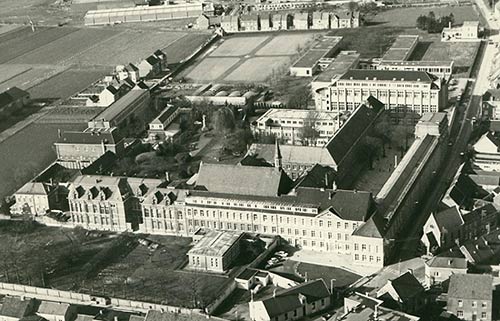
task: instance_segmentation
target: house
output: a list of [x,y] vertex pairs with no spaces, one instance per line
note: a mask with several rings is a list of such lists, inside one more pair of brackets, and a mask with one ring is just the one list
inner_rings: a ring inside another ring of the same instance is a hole
[[360,225],[352,234],[351,238],[353,247],[351,257],[353,264],[363,267],[366,269],[369,268],[373,273],[383,268],[385,260],[386,252],[384,248],[386,243],[384,236],[384,226],[383,221],[379,214],[375,213],[365,223]]
[[9,112],[15,110],[20,109],[26,106],[30,103],[30,94],[27,92],[17,87],[12,87],[1,93],[0,94],[0,112]]
[[443,28],[441,35],[441,41],[447,42],[450,41],[479,41],[479,21],[464,21],[462,26],[452,27],[451,24],[447,27]]
[[489,275],[463,274],[455,274],[450,277],[450,281],[448,291],[446,310],[461,319],[468,320],[478,320],[491,321],[492,319],[493,288],[492,284],[493,278]]
[[481,136],[481,137],[473,146],[474,153],[473,160],[473,165],[482,170],[489,171],[500,171],[500,133],[496,133],[489,131]]
[[207,321],[207,315],[199,312],[186,313],[182,313],[175,311],[167,311],[149,310],[146,315],[146,317],[141,320],[138,320],[138,317],[133,317],[135,318],[128,321]]
[[210,15],[203,13],[196,19],[196,23],[195,24],[196,28],[201,30],[205,30],[211,27],[216,27],[221,25],[221,16],[211,15]]
[[424,305],[425,301],[424,297],[423,297],[425,290],[424,288],[413,274],[413,273],[409,271],[392,280],[388,280],[386,284],[377,291],[377,298],[385,302],[386,306],[410,313],[414,313],[420,309]]
[[260,13],[259,16],[259,30],[262,31],[269,31],[273,30],[272,25],[272,14],[270,13]]
[[419,317],[395,310],[387,308],[382,305],[383,301],[370,297],[370,296],[355,292],[355,293],[344,299],[344,313],[339,316],[335,316],[327,321],[356,321],[379,320],[408,321],[420,321]]
[[273,13],[271,16],[271,29],[274,30],[278,30],[287,29],[287,24],[286,15],[283,15],[279,13]]
[[116,84],[118,85],[111,84],[106,87],[97,95],[96,99],[90,97],[87,101],[86,105],[96,107],[108,107],[120,98],[129,91],[133,87],[128,82],[124,82],[121,84]]
[[162,70],[162,61],[155,55],[150,55],[150,56],[140,62],[138,66],[140,79],[141,78],[145,78],[145,77],[158,75]]
[[239,18],[238,16],[228,15],[224,15],[221,19],[221,28],[227,33],[238,32],[239,30]]
[[457,257],[435,256],[426,261],[425,265],[426,285],[429,286],[442,283],[446,281],[454,274],[467,274],[467,260],[464,258]]
[[330,14],[326,12],[320,11],[313,11],[312,16],[311,29],[320,30],[330,29]]
[[426,247],[429,253],[436,253],[450,248],[458,244],[462,244],[468,240],[474,239],[482,235],[487,234],[498,226],[498,211],[494,205],[489,202],[471,211],[463,213],[458,207],[452,207],[437,213],[431,213],[426,223],[424,224],[422,241]]
[[349,12],[351,11],[342,11],[344,12],[339,12],[331,14],[335,16],[334,19],[332,16],[332,21],[334,21],[332,24],[332,28],[334,28],[334,24],[336,28],[355,28],[359,27],[360,23],[359,19],[360,15],[359,11]]
[[310,17],[308,12],[299,12],[294,15],[294,26],[296,30],[305,30],[309,29],[310,25]]
[[176,106],[168,106],[161,114],[149,123],[148,138],[153,141],[162,140],[170,140],[177,135],[180,131],[179,126],[175,126],[175,128],[170,128],[173,126],[170,126],[174,120],[178,117],[181,109]]
[[159,49],[157,49],[153,54],[160,62],[161,71],[162,71],[166,70],[168,66],[167,55],[165,52]]
[[482,113],[484,118],[491,120],[496,120],[496,121],[500,120],[500,89],[491,89],[490,87],[482,97]]
[[56,302],[46,301],[42,301],[38,308],[37,315],[49,321],[73,321],[76,317],[76,308],[67,303]]
[[331,294],[323,280],[318,280],[310,281],[288,289],[275,293],[271,296],[261,300],[249,302],[250,320],[255,321],[293,320],[301,319],[312,314],[318,313],[330,307],[331,303]]
[[244,234],[242,232],[224,231],[220,231],[210,230],[188,251],[187,255],[189,259],[189,268],[198,271],[202,271],[202,270],[214,272],[223,273],[228,270],[231,265],[236,259],[240,253],[240,243]]
[[260,284],[264,287],[268,285],[271,280],[268,271],[261,271],[256,269],[250,268],[246,268],[239,274],[235,277],[235,281],[238,288],[248,290],[252,289],[255,285]]
[[258,24],[259,16],[256,14],[248,14],[244,15],[240,15],[240,31],[258,31]]
[[140,77],[139,68],[135,65],[131,63],[128,63],[130,64],[126,67],[128,74],[128,78],[134,82],[134,83],[138,83],[140,79]]
[[41,182],[28,182],[15,192],[14,196],[16,201],[13,207],[11,207],[11,212],[14,214],[27,214],[37,216],[46,214],[51,210],[62,209],[59,203],[59,187],[60,186]]
[[19,321],[28,316],[34,313],[35,303],[34,299],[29,299],[9,296],[5,296],[1,302],[0,309],[0,321]]

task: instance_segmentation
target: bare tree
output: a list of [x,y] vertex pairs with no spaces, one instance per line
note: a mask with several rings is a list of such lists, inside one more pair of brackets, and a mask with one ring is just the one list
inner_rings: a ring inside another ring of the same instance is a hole
[[316,141],[320,134],[320,133],[316,127],[316,125],[318,118],[318,113],[314,111],[309,111],[306,117],[303,121],[303,125],[298,131],[298,135],[304,145],[316,145]]

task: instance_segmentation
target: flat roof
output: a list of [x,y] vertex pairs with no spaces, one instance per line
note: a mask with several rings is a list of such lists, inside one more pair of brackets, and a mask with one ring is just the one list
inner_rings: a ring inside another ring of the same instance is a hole
[[312,68],[317,64],[319,60],[325,56],[328,52],[327,48],[324,50],[311,50],[309,51],[298,60],[292,67],[293,68]]
[[446,118],[447,114],[448,113],[442,112],[426,112],[425,114],[424,112],[418,123],[428,122],[435,123],[440,123]]
[[148,92],[148,90],[138,89],[132,89],[126,94],[122,97],[113,103],[102,112],[96,116],[91,120],[96,121],[102,120],[106,121],[110,121],[114,119],[122,113],[134,102],[140,98]]
[[334,48],[336,46],[342,41],[343,37],[339,36],[325,36],[317,42],[311,49],[312,50],[325,50]]
[[188,251],[188,255],[194,255],[217,256],[223,256],[243,234],[242,232],[230,231],[222,231],[210,230]]
[[451,61],[403,61],[397,60],[393,61],[389,60],[385,60],[381,61],[380,65],[384,65],[405,66],[420,66],[424,67],[428,66],[433,67],[446,67],[451,68],[454,62],[450,60]]
[[417,35],[399,35],[391,46],[390,49],[408,49],[412,48],[415,43],[419,41],[419,36]]
[[315,81],[325,82],[329,82],[337,76],[340,76],[349,70],[360,58],[360,54],[356,52],[346,52],[342,51],[337,57],[335,57],[333,62],[329,65],[327,69],[319,74],[316,78]]
[[383,55],[382,60],[387,60],[402,61],[406,60],[411,53],[410,49],[391,48]]
[[297,119],[304,120],[313,115],[315,120],[336,120],[338,117],[338,113],[334,112],[326,111],[308,110],[292,109],[287,109],[273,108],[270,109],[260,117],[256,120],[259,121],[263,119],[274,118],[278,118],[283,119],[281,118]]

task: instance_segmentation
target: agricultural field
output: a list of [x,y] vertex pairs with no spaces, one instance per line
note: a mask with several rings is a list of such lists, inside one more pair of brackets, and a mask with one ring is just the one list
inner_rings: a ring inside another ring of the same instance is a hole
[[98,48],[86,50],[75,56],[67,62],[71,64],[88,65],[96,65],[115,66],[119,64],[138,63],[144,58],[148,56],[158,49],[162,49],[178,41],[187,35],[183,32],[161,32],[137,30],[126,30],[100,43]]
[[447,15],[451,14],[452,12],[455,19],[455,24],[461,24],[465,21],[472,20],[479,20],[484,25],[486,24],[483,18],[478,12],[479,9],[475,6],[457,6],[435,7],[421,7],[397,8],[381,11],[374,16],[369,18],[369,24],[379,25],[391,27],[415,27],[416,20],[421,14],[426,15],[431,11],[433,11],[437,17]]
[[105,75],[109,73],[109,70],[103,69],[70,69],[52,77],[33,87],[28,90],[34,99],[64,99],[69,97],[75,93],[84,89],[94,82],[101,78]]
[[[35,65],[28,68],[28,70],[19,73],[13,77],[11,77],[7,80],[0,82],[0,93],[8,88],[16,86],[22,89],[26,90],[40,83],[46,79],[59,73],[63,71],[66,67],[51,65],[44,66],[42,65]],[[6,65],[0,65],[0,70],[4,69],[8,69],[12,66],[19,66],[17,65]]]
[[285,34],[275,34],[272,36],[236,36],[228,38],[223,42],[219,44],[217,48],[206,57],[202,57],[198,63],[184,71],[181,76],[189,80],[201,82],[265,82],[270,77],[278,72],[283,72],[299,54],[298,50],[304,50],[306,45],[310,45],[315,36],[313,33],[291,35]]
[[249,54],[269,38],[266,36],[253,36],[251,37],[242,37],[230,39],[221,43],[210,55],[217,56],[243,56]]
[[8,32],[12,31],[18,28],[19,28],[19,26],[14,24],[10,24],[6,25],[0,25],[0,35],[1,35]]
[[[285,34],[274,38],[254,54],[257,56],[274,56],[289,55],[299,51],[300,48],[308,47],[311,43],[313,39],[313,34],[309,33],[302,34],[295,34],[289,35]],[[320,34],[316,34],[317,37]]]
[[0,84],[7,81],[12,78],[16,77],[16,76],[25,72],[26,72],[32,68],[28,65],[0,65]]
[[69,125],[65,124],[31,124],[2,142],[0,144],[0,177],[1,184],[0,185],[0,199],[10,195],[27,182],[34,177],[55,160],[56,156],[53,147],[53,143],[58,139],[58,129],[65,130],[73,130],[84,129],[85,124],[73,124]]

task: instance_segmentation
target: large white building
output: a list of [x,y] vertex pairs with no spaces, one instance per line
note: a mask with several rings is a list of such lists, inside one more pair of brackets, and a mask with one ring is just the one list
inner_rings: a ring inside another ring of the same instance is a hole
[[421,115],[426,112],[437,112],[445,107],[447,99],[447,85],[440,79],[426,72],[420,71],[367,70],[353,69],[348,71],[333,84],[317,92],[316,99],[316,109],[324,111],[344,112],[353,110],[371,95],[383,103],[391,111],[391,115],[396,118],[402,117],[408,113]]
[[334,134],[340,128],[340,118],[338,113],[322,111],[293,109],[270,109],[255,121],[251,126],[252,131],[256,136],[263,135],[271,135],[281,139],[285,144],[300,145],[322,146],[326,144]]

